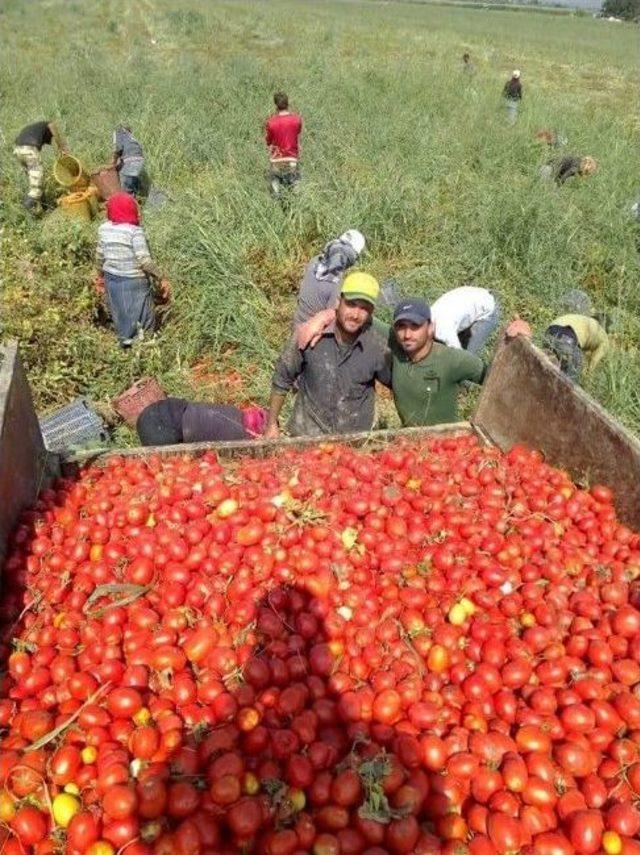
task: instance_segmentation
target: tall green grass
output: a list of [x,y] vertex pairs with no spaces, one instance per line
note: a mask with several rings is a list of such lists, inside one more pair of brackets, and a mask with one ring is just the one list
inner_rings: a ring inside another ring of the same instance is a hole
[[[20,334],[39,405],[53,407],[80,393],[107,399],[144,371],[156,373],[170,391],[205,396],[213,390],[192,384],[188,366],[204,357],[221,370],[238,367],[247,379],[242,396],[266,397],[273,358],[287,330],[304,261],[329,237],[350,226],[363,230],[369,242],[363,265],[380,277],[395,276],[405,291],[433,297],[469,277],[497,292],[508,312],[518,311],[540,329],[554,317],[565,289],[585,288],[599,308],[616,309],[615,351],[605,368],[586,383],[591,391],[632,428],[640,432],[638,332],[638,235],[628,209],[638,190],[635,168],[638,125],[632,116],[637,30],[590,19],[397,3],[351,2],[197,2],[193,0],[9,3],[4,8],[5,48],[0,63],[7,86],[1,106],[4,237],[4,326],[7,334]],[[127,120],[145,146],[152,180],[172,197],[164,207],[145,210],[145,223],[155,255],[173,282],[175,299],[160,337],[130,357],[119,352],[111,332],[92,323],[96,308],[89,286],[96,223],[81,228],[52,214],[36,224],[25,221],[18,202],[25,182],[11,159],[10,142],[23,124],[43,116],[60,118],[74,152],[90,165],[108,158],[113,125]],[[286,212],[269,198],[262,127],[275,88],[285,88],[306,120],[301,191]],[[559,188],[539,182],[536,171],[547,155],[532,140],[540,127],[560,128],[569,137],[568,153],[596,155],[602,166],[597,176]],[[522,69],[526,96],[517,126],[506,126],[499,95],[504,79],[514,66]],[[478,72],[471,81],[462,77],[458,60],[465,49],[471,51]]]

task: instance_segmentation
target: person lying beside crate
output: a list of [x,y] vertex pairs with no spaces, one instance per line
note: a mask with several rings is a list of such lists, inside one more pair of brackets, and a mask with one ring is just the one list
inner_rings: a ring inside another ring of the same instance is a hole
[[140,414],[136,423],[136,429],[142,446],[160,446],[199,442],[220,442],[239,441],[257,438],[263,434],[267,418],[267,411],[258,407],[251,407],[243,409],[233,406],[189,401],[179,397],[168,397],[148,405]]

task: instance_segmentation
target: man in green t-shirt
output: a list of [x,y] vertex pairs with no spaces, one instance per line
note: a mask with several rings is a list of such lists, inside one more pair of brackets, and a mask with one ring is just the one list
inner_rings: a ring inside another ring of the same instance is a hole
[[458,386],[465,381],[482,383],[486,372],[486,365],[480,358],[464,350],[451,348],[434,340],[435,326],[431,319],[430,307],[422,300],[410,299],[402,302],[396,307],[393,318],[394,334],[390,342],[393,357],[392,386],[395,404],[403,426],[431,425],[458,421],[457,406]]
[[[393,335],[390,340],[392,355],[392,387],[395,404],[403,426],[425,426],[458,421],[457,398],[460,384],[465,382],[482,383],[489,367],[478,357],[464,350],[451,348],[434,340],[435,329],[429,305],[418,299],[406,299],[395,308],[393,319]],[[510,338],[522,334],[527,335],[531,333],[528,324],[516,317],[508,326],[504,334]]]

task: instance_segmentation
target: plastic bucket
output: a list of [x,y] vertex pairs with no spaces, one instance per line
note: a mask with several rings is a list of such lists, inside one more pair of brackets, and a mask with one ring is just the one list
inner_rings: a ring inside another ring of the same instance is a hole
[[69,216],[80,219],[91,220],[93,216],[93,212],[92,199],[96,197],[93,192],[84,190],[79,192],[69,194],[58,199],[58,206]]
[[113,406],[116,411],[130,426],[135,427],[139,415],[147,406],[167,397],[165,392],[154,378],[143,378],[113,400]]
[[63,154],[55,161],[53,169],[54,178],[61,187],[68,188],[74,188],[79,189],[87,186],[88,182],[88,178],[79,160],[70,154]]
[[113,167],[106,167],[90,172],[90,178],[92,185],[96,188],[99,198],[104,201],[108,200],[114,193],[119,192],[121,188],[118,171]]

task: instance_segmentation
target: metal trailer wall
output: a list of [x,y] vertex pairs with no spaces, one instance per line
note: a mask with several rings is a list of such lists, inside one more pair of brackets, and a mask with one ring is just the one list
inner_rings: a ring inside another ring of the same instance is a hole
[[492,442],[504,450],[519,442],[540,450],[552,465],[566,469],[577,483],[586,485],[598,483],[609,485],[615,492],[615,504],[619,519],[640,532],[640,442],[584,391],[565,377],[543,353],[523,338],[517,338],[497,353],[482,392],[473,423]]
[[7,540],[21,511],[33,504],[41,488],[54,473],[54,462],[45,449],[33,404],[30,387],[20,361],[16,342],[10,342],[0,348],[0,568],[4,562]]
[[[377,448],[400,436],[410,439],[432,434],[467,432],[473,429],[484,440],[495,444],[505,451],[518,442],[540,449],[551,464],[568,470],[578,483],[603,483],[615,490],[618,518],[640,532],[640,443],[582,390],[571,383],[529,342],[520,338],[505,346],[497,354],[481,394],[477,412],[470,423],[335,437],[323,437],[320,442],[346,442],[371,449]],[[57,468],[44,447],[28,384],[21,366],[15,342],[0,348],[0,568],[3,562],[7,539],[21,510],[33,503],[40,489]],[[91,452],[62,462],[69,472],[85,461],[94,461],[99,465],[114,454],[141,456],[153,454],[200,454],[210,449],[227,458],[247,455],[260,456],[317,444],[316,438],[278,440],[274,442],[206,443],[161,448],[131,449],[102,453]]]

